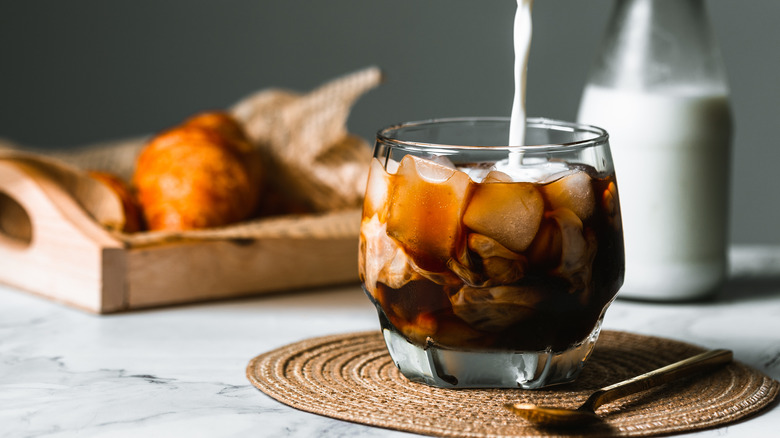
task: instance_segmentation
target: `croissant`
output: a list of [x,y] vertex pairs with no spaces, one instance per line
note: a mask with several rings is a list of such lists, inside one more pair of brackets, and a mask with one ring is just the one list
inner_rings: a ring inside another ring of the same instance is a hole
[[121,201],[125,220],[121,230],[126,233],[133,233],[143,230],[141,208],[128,184],[117,175],[112,173],[103,171],[92,170],[88,172],[89,176],[103,183],[115,193]]
[[157,135],[146,145],[137,158],[133,181],[146,223],[149,230],[186,230],[221,226],[245,220],[255,212],[261,191],[261,167],[250,143],[240,124],[228,114],[220,112],[211,112],[197,115],[178,126]]
[[250,143],[243,127],[235,118],[226,112],[213,111],[198,114],[191,117],[182,124],[185,126],[192,127],[196,127],[215,132],[223,139],[227,141],[233,148],[242,153],[249,153],[253,148]]

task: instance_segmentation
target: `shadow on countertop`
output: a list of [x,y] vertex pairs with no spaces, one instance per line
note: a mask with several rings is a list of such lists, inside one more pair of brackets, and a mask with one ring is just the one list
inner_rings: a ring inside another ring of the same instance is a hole
[[757,300],[771,298],[780,298],[780,275],[774,275],[772,276],[765,276],[735,277],[729,278],[721,290],[713,299],[718,302],[723,302],[749,300]]
[[729,278],[721,290],[714,299],[720,302],[765,299],[772,297],[780,297],[780,247],[772,245],[737,245],[730,248],[729,255]]
[[658,301],[624,297],[618,294],[618,299],[625,301],[641,303],[680,305],[722,304],[731,302],[752,301],[767,301],[780,300],[780,246],[774,245],[734,245],[729,250],[729,269],[728,278],[719,290],[709,298],[692,300],[668,300]]

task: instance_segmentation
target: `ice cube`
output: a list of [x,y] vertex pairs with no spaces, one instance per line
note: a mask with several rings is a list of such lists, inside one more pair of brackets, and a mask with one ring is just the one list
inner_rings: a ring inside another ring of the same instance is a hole
[[480,234],[490,237],[509,249],[516,252],[522,252],[530,245],[538,229],[542,217],[544,205],[543,198],[537,189],[531,183],[482,183],[476,188],[463,217],[464,224],[472,230]]
[[605,211],[610,216],[614,214],[617,208],[617,190],[616,186],[614,182],[610,182],[607,188],[603,193],[602,199],[602,203]]
[[499,243],[494,239],[487,236],[476,233],[470,233],[468,237],[468,247],[482,258],[499,257],[516,260],[521,259],[521,255],[513,252]]
[[390,180],[391,176],[387,174],[382,164],[375,157],[371,162],[364,203],[364,207],[363,216],[371,218],[374,214],[378,214],[380,222],[384,222],[386,217],[388,196]]
[[606,188],[603,193],[602,198],[602,205],[605,211],[608,216],[613,217],[617,214],[618,208],[618,195],[617,188],[615,183],[611,181]]
[[386,162],[385,168],[388,174],[392,175],[396,174],[400,165],[398,161],[388,158]]
[[428,161],[407,155],[402,161],[392,187],[387,220],[387,228],[388,234],[402,244],[417,266],[426,271],[439,272],[446,270],[446,262],[451,258],[458,258],[458,246],[462,244],[461,220],[470,189],[470,179],[465,173]]
[[408,169],[413,166],[418,176],[429,182],[436,183],[440,183],[445,182],[453,176],[457,169],[446,157],[438,156],[433,159],[424,159],[407,154],[401,162],[399,173],[402,173],[404,168]]
[[607,218],[609,224],[619,230],[622,228],[622,223],[619,219],[619,208],[618,191],[615,182],[611,181],[603,193],[601,203],[603,209],[606,214]]
[[360,230],[360,245],[359,270],[364,284],[369,293],[376,297],[376,284],[380,282],[396,290],[412,280],[422,278],[412,269],[410,260],[402,248],[386,234],[386,228],[376,214],[369,219],[363,219]]
[[432,155],[424,160],[452,169],[457,169],[456,165],[445,155]]
[[475,233],[471,233],[468,237],[468,248],[479,256],[482,260],[482,264],[484,275],[488,279],[481,284],[484,286],[493,286],[509,284],[517,281],[524,277],[526,261],[524,256],[511,251],[490,237]]
[[561,251],[561,232],[558,224],[554,219],[545,218],[541,223],[535,238],[526,253],[529,258],[529,262],[534,268],[539,269],[547,270],[559,264]]
[[515,260],[498,257],[489,257],[482,260],[485,275],[489,278],[484,284],[488,286],[495,286],[512,284],[522,279],[525,274],[525,265],[524,260]]
[[580,294],[580,301],[583,305],[590,299],[593,270],[593,264],[598,246],[598,242],[595,234],[592,230],[588,229],[584,232],[585,243],[584,251],[577,255],[579,261],[569,265],[572,270],[564,274],[568,279],[571,285],[570,292],[576,292]]
[[459,349],[466,347],[473,347],[481,350],[486,344],[490,344],[490,336],[486,336],[483,332],[478,331],[471,327],[462,320],[454,318],[443,318],[437,321],[437,332],[433,338],[427,340],[427,344],[431,344],[445,347],[450,346]]
[[570,169],[566,163],[558,161],[550,161],[544,157],[523,156],[512,154],[509,158],[496,162],[495,169],[509,175],[513,181],[520,182],[539,182],[552,180],[569,171]]
[[461,262],[455,259],[449,259],[447,262],[448,269],[460,279],[464,283],[471,286],[480,287],[485,285],[485,279],[480,272],[477,272],[471,264]]
[[522,255],[516,254],[499,244],[494,240],[478,234],[472,233],[469,238],[469,247],[478,249],[474,253],[480,256],[478,262],[473,262],[467,253],[458,260],[450,259],[447,264],[448,268],[465,284],[474,287],[490,287],[514,283],[522,278],[525,274],[526,260]]
[[503,182],[508,183],[513,181],[512,177],[505,173],[497,170],[492,170],[484,177],[483,182],[487,183],[494,182]]
[[476,288],[468,286],[464,286],[456,293],[450,296],[450,301],[455,315],[476,329],[491,332],[498,332],[531,316],[535,308],[543,297],[543,292],[536,288],[528,286],[500,286],[488,288]]
[[590,271],[590,264],[595,253],[594,241],[589,242],[583,233],[583,227],[579,217],[570,210],[565,208],[561,208],[551,212],[551,217],[557,222],[561,232],[561,261],[556,271],[564,277],[571,277],[575,274],[584,270]]
[[542,191],[545,197],[551,205],[553,209],[562,208],[566,208],[574,212],[580,219],[585,220],[593,213],[595,200],[590,177],[585,171],[576,171],[548,184],[542,186]]
[[550,268],[551,273],[569,280],[572,285],[572,291],[582,289],[590,283],[591,267],[597,247],[597,242],[594,234],[583,230],[582,222],[576,214],[567,208],[560,208],[546,214],[539,232],[530,249],[530,262],[535,265]]
[[421,345],[426,345],[431,337],[435,335],[438,327],[438,323],[434,317],[427,313],[421,313],[411,322],[401,320],[399,321],[394,321],[394,325],[407,337],[416,344]]
[[[459,166],[458,170],[462,171],[468,175],[472,181],[477,182],[482,182],[492,174],[496,171],[493,163],[470,163],[470,164]],[[503,182],[511,182],[511,178],[507,176],[508,180]]]

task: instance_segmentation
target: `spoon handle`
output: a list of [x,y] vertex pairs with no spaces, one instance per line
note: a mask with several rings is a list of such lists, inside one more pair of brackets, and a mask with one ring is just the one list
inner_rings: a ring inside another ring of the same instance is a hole
[[602,388],[593,393],[584,404],[582,408],[589,408],[595,411],[600,406],[611,401],[667,383],[680,378],[685,377],[731,362],[733,358],[733,351],[722,349],[708,351],[649,372]]

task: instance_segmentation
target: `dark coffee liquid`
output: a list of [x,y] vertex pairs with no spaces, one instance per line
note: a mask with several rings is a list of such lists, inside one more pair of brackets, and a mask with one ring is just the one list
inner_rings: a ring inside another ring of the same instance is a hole
[[[555,229],[556,207],[545,197],[542,223],[531,245],[517,255],[522,261],[522,275],[508,283],[480,285],[470,285],[454,272],[446,270],[439,273],[446,280],[435,282],[428,278],[416,278],[395,290],[379,282],[370,297],[384,316],[395,328],[412,342],[423,347],[429,345],[464,350],[563,351],[585,339],[595,327],[605,307],[614,297],[623,281],[624,255],[620,215],[614,176],[597,177],[591,169],[587,169],[594,199],[592,212],[582,222],[580,241],[587,241],[587,255],[581,257],[585,264],[574,269],[567,266],[561,255],[561,241],[566,239],[560,227]],[[487,262],[464,243],[471,231],[463,225],[462,236],[470,270],[478,280],[486,278]],[[413,251],[405,251],[417,266],[436,266],[428,258]],[[489,320],[494,317],[504,322],[495,325]],[[536,185],[543,194],[544,185]]]

